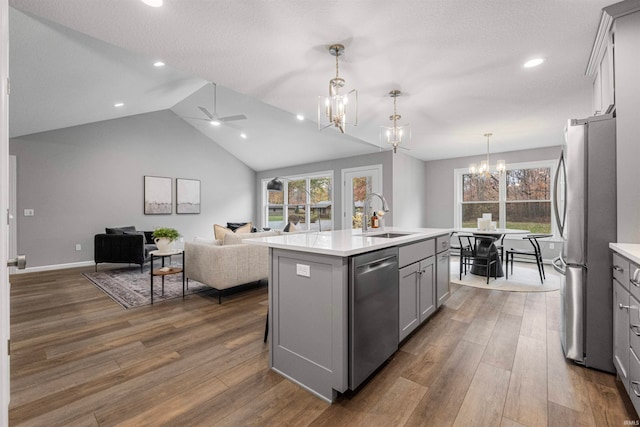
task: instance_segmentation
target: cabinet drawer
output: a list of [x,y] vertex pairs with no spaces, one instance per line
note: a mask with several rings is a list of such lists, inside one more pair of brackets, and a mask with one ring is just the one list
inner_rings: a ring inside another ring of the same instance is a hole
[[613,276],[622,286],[629,290],[629,269],[630,265],[628,261],[617,253],[613,253],[613,260],[612,262]]
[[435,254],[435,239],[430,239],[398,247],[398,255],[399,269],[405,266],[429,257]]
[[640,413],[640,361],[637,356],[632,349],[629,350],[630,354],[629,356],[630,362],[629,387],[628,392],[636,412]]
[[629,334],[630,347],[634,350],[635,354],[640,354],[640,304],[638,300],[632,296],[629,299],[629,325],[630,329]]
[[450,241],[450,239],[449,235],[445,235],[447,236],[441,236],[436,238],[436,251],[439,253],[445,251],[449,249]]
[[[631,293],[640,301],[640,268],[637,264],[629,263],[629,288]],[[640,354],[637,351],[636,354]]]

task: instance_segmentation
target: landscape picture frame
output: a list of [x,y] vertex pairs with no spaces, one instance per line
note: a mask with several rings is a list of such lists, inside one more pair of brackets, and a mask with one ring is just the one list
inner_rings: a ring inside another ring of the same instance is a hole
[[172,177],[144,176],[144,215],[168,215],[172,214]]
[[176,214],[200,214],[201,210],[201,181],[196,179],[176,178]]

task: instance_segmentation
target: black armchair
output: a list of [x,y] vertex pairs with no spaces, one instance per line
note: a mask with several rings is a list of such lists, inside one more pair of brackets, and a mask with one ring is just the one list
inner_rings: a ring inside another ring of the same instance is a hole
[[102,234],[98,234],[94,236],[94,254],[95,266],[96,272],[98,263],[120,263],[139,264],[142,272],[144,263],[149,260],[149,252],[158,249],[153,243],[152,232],[146,232],[136,231],[134,226],[129,227],[109,228],[105,229],[106,233]]

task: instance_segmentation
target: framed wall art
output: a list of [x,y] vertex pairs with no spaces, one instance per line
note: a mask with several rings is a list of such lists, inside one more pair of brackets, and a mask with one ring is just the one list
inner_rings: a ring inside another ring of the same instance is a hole
[[154,215],[155,214],[172,214],[172,178],[168,177],[144,176],[144,214]]
[[199,214],[201,202],[200,199],[201,195],[200,184],[200,180],[176,178],[176,214]]

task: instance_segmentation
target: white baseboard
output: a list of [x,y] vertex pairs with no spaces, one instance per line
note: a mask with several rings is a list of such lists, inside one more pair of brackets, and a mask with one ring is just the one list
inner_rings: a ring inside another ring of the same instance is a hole
[[83,261],[81,262],[70,263],[64,264],[51,265],[32,267],[28,267],[22,270],[17,269],[9,274],[21,274],[47,271],[65,269],[90,266],[96,265],[94,261]]

